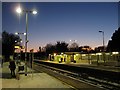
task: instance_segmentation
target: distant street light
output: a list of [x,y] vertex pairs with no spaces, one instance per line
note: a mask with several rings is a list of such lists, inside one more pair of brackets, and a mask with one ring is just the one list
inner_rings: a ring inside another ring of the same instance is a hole
[[70,40],[70,46],[72,43],[76,43],[78,41],[76,40],[71,40],[70,38],[69,42]]
[[102,33],[103,39],[103,58],[105,64],[105,49],[104,38],[104,31],[100,31],[98,32]]
[[77,42],[77,40],[69,40],[70,42],[74,41],[72,42]]
[[20,14],[20,13],[25,12],[26,16],[26,32],[25,45],[25,76],[27,76],[27,49],[28,37],[28,13],[37,14],[37,11],[33,10],[22,10],[20,7],[16,9],[16,12]]
[[105,51],[104,39],[104,31],[100,31],[98,32],[102,33],[103,37],[103,51]]

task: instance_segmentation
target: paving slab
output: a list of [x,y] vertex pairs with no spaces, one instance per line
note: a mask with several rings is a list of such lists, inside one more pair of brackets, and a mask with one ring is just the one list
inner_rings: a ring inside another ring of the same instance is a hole
[[49,75],[47,73],[41,72],[37,73],[39,72],[35,72],[31,73],[30,71],[32,70],[28,69],[29,70],[27,76],[24,75],[26,74],[20,74],[20,78],[19,79],[13,78],[11,78],[10,73],[10,71],[8,67],[8,62],[6,63],[4,63],[4,65],[2,69],[2,72],[1,72],[3,76],[1,77],[0,78],[0,82],[1,80],[0,85],[3,86],[1,87],[5,89],[6,88],[52,88],[50,89],[55,88],[60,88],[58,89],[62,88],[66,89],[65,88],[69,90],[73,90],[73,87],[57,79],[56,78]]
[[43,73],[35,73],[32,75],[33,74],[28,74],[26,77],[24,74],[20,75],[20,79],[18,80],[14,78],[15,79],[2,79],[2,88],[72,88],[70,86],[64,83],[53,77],[48,75],[49,74]]

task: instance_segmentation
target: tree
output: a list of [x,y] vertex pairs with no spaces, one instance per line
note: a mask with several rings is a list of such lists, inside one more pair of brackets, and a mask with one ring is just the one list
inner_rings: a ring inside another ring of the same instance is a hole
[[66,42],[62,41],[61,42],[59,41],[58,40],[56,46],[55,44],[56,50],[57,53],[64,52],[68,51],[68,47],[67,49],[68,45]]
[[69,50],[73,52],[79,51],[79,47],[77,43],[75,42],[74,42],[70,45]]
[[19,41],[20,40],[19,36],[17,36],[11,33],[9,34],[8,32],[4,31],[2,33],[2,54],[5,58],[5,60],[8,60],[11,54],[12,55],[13,55],[15,48],[14,47],[16,43],[15,41]]
[[49,44],[48,43],[45,47],[47,55],[48,54],[50,54],[55,52],[55,45]]
[[101,52],[105,51],[105,47],[104,46],[100,46],[95,48],[95,52]]
[[53,45],[54,44],[47,44],[45,48],[46,48],[46,52],[47,54],[56,53],[64,52],[68,51],[68,47],[67,49],[68,45],[68,44],[63,41],[59,42],[61,41],[57,41],[57,43]]
[[116,29],[111,38],[111,40],[109,40],[107,47],[107,51],[120,51],[120,26],[117,31]]

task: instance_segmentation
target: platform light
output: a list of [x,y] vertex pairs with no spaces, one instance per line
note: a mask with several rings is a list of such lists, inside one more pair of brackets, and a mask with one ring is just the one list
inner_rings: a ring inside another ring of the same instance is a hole
[[19,46],[14,46],[15,49],[19,49],[21,47]]
[[119,54],[119,52],[112,52],[112,54]]
[[96,55],[102,55],[102,53],[96,53]]
[[37,15],[37,11],[35,10],[31,12],[35,15],[36,13]]
[[21,40],[20,42],[22,43],[24,41]]
[[90,54],[94,56],[96,54]]
[[18,32],[15,32],[15,35],[18,35]]
[[110,53],[105,53],[106,55],[110,55]]
[[77,57],[79,54],[76,54]]
[[66,56],[66,54],[63,55]]
[[16,12],[20,14],[22,11],[22,10],[19,6],[16,10]]
[[56,53],[54,53],[54,56],[56,56]]
[[26,35],[26,33],[23,34]]
[[62,52],[61,54],[63,54]]
[[86,56],[86,54],[82,54],[82,56]]

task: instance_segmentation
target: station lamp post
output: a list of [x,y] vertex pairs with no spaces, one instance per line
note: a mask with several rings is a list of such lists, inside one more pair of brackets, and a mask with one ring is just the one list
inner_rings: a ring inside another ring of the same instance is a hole
[[102,33],[103,39],[103,52],[105,50],[104,39],[104,31],[100,31],[98,32]]
[[28,36],[28,13],[31,13],[35,15],[36,13],[37,15],[37,11],[33,10],[22,10],[20,7],[16,9],[16,12],[20,14],[20,13],[24,12],[26,15],[26,31],[25,44],[25,76],[27,76],[27,50]]
[[102,33],[103,39],[103,58],[105,64],[105,49],[104,38],[104,31],[100,31],[98,32]]

